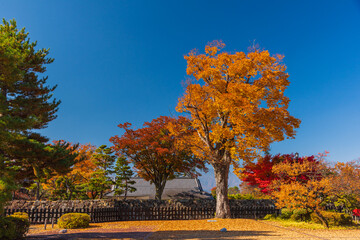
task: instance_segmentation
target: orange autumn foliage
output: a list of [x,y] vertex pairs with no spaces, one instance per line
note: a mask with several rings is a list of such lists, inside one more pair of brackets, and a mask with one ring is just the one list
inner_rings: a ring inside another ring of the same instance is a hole
[[96,147],[90,144],[85,144],[87,145],[80,145],[78,149],[76,151],[79,155],[78,154],[77,160],[78,160],[74,165],[71,172],[68,174],[75,175],[79,175],[85,181],[89,180],[89,179],[91,175],[95,170],[97,166],[95,165],[93,159],[92,161],[92,156],[94,152],[96,149]]
[[282,141],[285,137],[293,138],[295,134],[294,129],[299,127],[301,121],[290,115],[287,109],[290,101],[284,94],[289,84],[288,76],[285,65],[281,63],[283,56],[279,55],[271,56],[268,51],[255,50],[248,53],[240,52],[228,53],[221,50],[226,45],[220,41],[216,41],[205,46],[205,54],[201,54],[194,50],[185,56],[187,63],[187,74],[193,77],[193,81],[188,81],[184,95],[180,98],[176,109],[180,112],[184,112],[189,114],[192,127],[196,130],[193,134],[184,140],[196,156],[209,162],[214,168],[217,185],[217,216],[222,218],[231,216],[227,200],[227,180],[230,163],[232,163],[237,167],[236,160],[250,161],[259,156],[262,150],[266,150],[271,142]]
[[349,211],[351,211],[356,208],[360,208],[360,162],[358,159],[357,161],[343,162],[339,162],[334,166],[330,181],[331,181],[331,188],[333,193],[332,200],[338,204],[345,208]]
[[325,202],[327,197],[332,194],[332,183],[330,178],[331,170],[325,163],[323,158],[327,154],[320,154],[314,162],[314,159],[305,157],[302,161],[285,161],[275,164],[272,168],[272,172],[280,178],[275,180],[271,184],[274,191],[271,193],[276,200],[275,204],[279,208],[287,208],[290,210],[301,209],[305,209],[308,211],[313,211],[319,218],[322,222],[324,226],[329,227],[328,222],[321,212],[323,203]]
[[84,145],[80,144],[78,148],[75,151],[78,155],[75,160],[75,164],[71,167],[71,171],[65,175],[55,175],[48,179],[45,184],[43,184],[44,189],[49,190],[47,191],[52,192],[56,189],[55,182],[59,177],[63,177],[72,185],[77,185],[86,183],[90,178],[92,173],[95,171],[96,167],[92,159],[93,154],[96,149],[96,147],[89,144]]
[[220,51],[225,45],[221,42],[216,41],[206,46],[205,50],[206,54],[199,54],[194,50],[184,57],[187,61],[187,74],[193,76],[196,81],[188,84],[184,96],[180,98],[177,108],[179,112],[190,113],[192,126],[197,130],[192,139],[194,153],[201,157],[205,154],[210,162],[218,162],[218,154],[221,149],[228,151],[233,159],[251,160],[259,155],[257,149],[266,149],[273,141],[282,141],[286,137],[293,138],[295,134],[294,128],[299,128],[300,121],[290,115],[287,109],[290,101],[284,94],[289,83],[285,65],[281,63],[282,55],[270,56],[269,52],[256,50],[248,53],[238,52],[232,54]]
[[337,162],[333,170],[335,174],[332,175],[331,179],[333,191],[340,195],[352,195],[356,196],[357,200],[360,201],[360,161],[351,161],[349,162]]
[[285,161],[275,164],[272,169],[272,172],[280,178],[272,181],[272,187],[274,190],[272,193],[276,200],[276,205],[280,208],[287,208],[291,210],[298,209],[303,209],[320,210],[320,205],[325,201],[324,197],[331,193],[331,183],[328,177],[330,170],[321,159],[314,161],[308,158],[304,158],[303,162],[297,162]]

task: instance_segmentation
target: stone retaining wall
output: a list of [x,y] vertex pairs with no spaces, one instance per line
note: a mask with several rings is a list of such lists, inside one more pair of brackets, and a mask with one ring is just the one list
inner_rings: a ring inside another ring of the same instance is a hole
[[[125,200],[103,199],[101,200],[69,200],[47,201],[36,201],[16,200],[10,201],[6,204],[5,208],[12,209],[55,209],[78,208],[102,208],[121,207],[125,206],[132,207],[153,207],[157,206],[170,207],[205,207],[210,208],[216,206],[216,200],[164,200],[159,203],[155,200]],[[271,200],[261,199],[263,200],[229,200],[230,204],[230,207],[251,206],[274,206],[274,202]]]

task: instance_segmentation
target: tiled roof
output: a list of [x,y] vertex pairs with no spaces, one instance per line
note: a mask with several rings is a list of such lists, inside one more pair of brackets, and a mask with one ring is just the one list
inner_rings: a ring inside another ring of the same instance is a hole
[[[162,197],[162,199],[170,199],[177,198],[175,199],[184,198],[213,198],[209,193],[204,192],[201,186],[200,180],[196,178],[186,177],[180,177],[172,180],[167,180],[165,187]],[[155,185],[139,177],[135,177],[130,179],[136,182],[133,186],[138,190],[132,193],[127,193],[128,198],[155,199]],[[107,197],[113,197],[115,193],[111,192],[111,193],[107,194]]]

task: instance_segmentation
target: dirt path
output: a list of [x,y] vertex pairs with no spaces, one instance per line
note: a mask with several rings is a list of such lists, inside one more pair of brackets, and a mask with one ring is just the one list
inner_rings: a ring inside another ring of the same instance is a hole
[[[193,240],[198,239],[210,240],[221,239],[235,239],[278,240],[289,239],[300,240],[334,240],[338,239],[351,240],[360,239],[360,230],[317,230],[295,229],[283,227],[275,223],[260,220],[242,219],[213,219],[212,221],[204,220],[189,220],[167,221],[135,221],[92,224],[91,228],[82,230],[70,230],[65,234],[58,234],[59,229],[45,231],[40,229],[44,226],[36,226],[32,228],[28,239],[34,240],[45,239],[62,239],[66,240],[95,239],[145,239],[149,240],[158,239],[189,239]],[[228,232],[220,232],[221,228],[226,228]]]

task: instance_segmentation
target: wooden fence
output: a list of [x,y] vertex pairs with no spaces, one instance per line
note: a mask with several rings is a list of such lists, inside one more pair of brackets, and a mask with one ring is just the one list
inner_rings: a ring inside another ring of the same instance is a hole
[[[156,220],[175,220],[198,219],[207,219],[215,217],[215,208],[201,208],[179,207],[164,207],[142,208],[122,208],[118,207],[116,208],[97,208],[91,209],[87,208],[77,209],[5,209],[5,215],[10,215],[16,212],[24,212],[28,213],[30,222],[34,224],[57,222],[57,219],[66,213],[71,213],[76,212],[89,214],[93,223],[103,222],[120,221]],[[253,206],[248,206],[244,207],[237,207],[231,208],[231,218],[261,218],[268,214],[279,213],[279,210],[272,206],[266,207],[262,206],[257,207]]]

